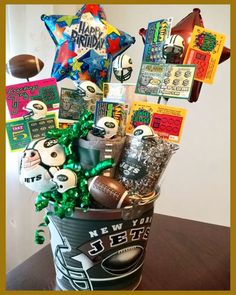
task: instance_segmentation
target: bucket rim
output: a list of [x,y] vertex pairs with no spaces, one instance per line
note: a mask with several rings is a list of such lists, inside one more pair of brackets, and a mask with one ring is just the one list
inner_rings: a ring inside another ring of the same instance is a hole
[[[137,218],[147,211],[153,208],[154,206],[154,202],[156,201],[160,194],[160,188],[158,187],[153,193],[151,196],[142,199],[141,203],[137,203],[137,204],[124,207],[115,209],[101,208],[89,208],[86,212],[81,208],[76,206],[72,216],[64,217],[64,219],[67,218],[86,219],[84,220],[90,219],[94,220],[119,219],[127,220]],[[52,211],[54,202],[50,200],[48,206],[46,210],[48,211]]]

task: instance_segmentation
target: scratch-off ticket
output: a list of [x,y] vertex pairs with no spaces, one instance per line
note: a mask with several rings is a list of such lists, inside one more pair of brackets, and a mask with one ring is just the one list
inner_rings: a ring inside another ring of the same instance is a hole
[[127,134],[131,134],[136,127],[140,125],[148,125],[153,128],[154,132],[163,138],[171,142],[179,143],[181,138],[184,123],[186,115],[186,109],[173,107],[171,106],[156,104],[145,102],[141,102],[135,101],[137,102],[133,102],[128,118],[127,122],[126,131]]
[[210,84],[213,83],[214,78],[223,48],[225,40],[225,35],[215,32],[195,25],[192,35],[190,43],[187,50],[183,64],[195,64],[196,66],[195,80],[203,82]]

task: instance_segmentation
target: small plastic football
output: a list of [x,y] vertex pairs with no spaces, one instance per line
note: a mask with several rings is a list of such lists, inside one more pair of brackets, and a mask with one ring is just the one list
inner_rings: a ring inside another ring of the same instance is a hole
[[95,176],[97,177],[90,178],[88,181],[88,189],[90,193],[96,202],[100,204],[109,209],[121,208],[132,204],[132,200],[130,198],[128,194],[128,192],[122,184],[118,181],[109,177],[101,176]]
[[10,59],[6,65],[6,72],[14,77],[23,79],[27,79],[33,77],[39,73],[43,68],[44,64],[40,59],[35,56],[26,54],[21,54],[23,55],[17,55]]

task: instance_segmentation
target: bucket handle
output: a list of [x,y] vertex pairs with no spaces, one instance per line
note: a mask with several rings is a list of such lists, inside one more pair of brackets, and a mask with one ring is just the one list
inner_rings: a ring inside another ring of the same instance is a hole
[[152,208],[153,206],[154,201],[158,198],[159,194],[156,192],[154,192],[154,193],[147,197],[143,197],[142,195],[136,194],[130,196],[130,197],[133,201],[133,202],[132,206],[127,206],[121,209],[121,216],[123,220],[131,220],[139,217],[145,212]]

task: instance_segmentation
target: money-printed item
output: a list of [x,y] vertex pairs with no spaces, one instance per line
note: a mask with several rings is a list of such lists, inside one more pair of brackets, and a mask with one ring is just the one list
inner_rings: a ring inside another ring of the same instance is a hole
[[87,140],[80,138],[77,144],[78,145],[77,150],[79,155],[80,161],[81,166],[86,169],[90,169],[101,161],[107,159],[111,158],[115,161],[113,167],[102,171],[101,175],[110,177],[114,177],[116,167],[119,161],[120,157],[125,141],[125,137],[117,136],[111,139],[103,138],[93,135],[92,132],[88,132]]
[[164,172],[169,161],[171,157],[178,149],[178,145],[168,142],[160,138],[154,137],[148,137],[141,140],[133,136],[128,136],[127,134],[125,145],[117,171],[116,177],[125,187],[129,191],[134,194],[139,194],[144,196],[154,191],[159,182],[161,177]]

